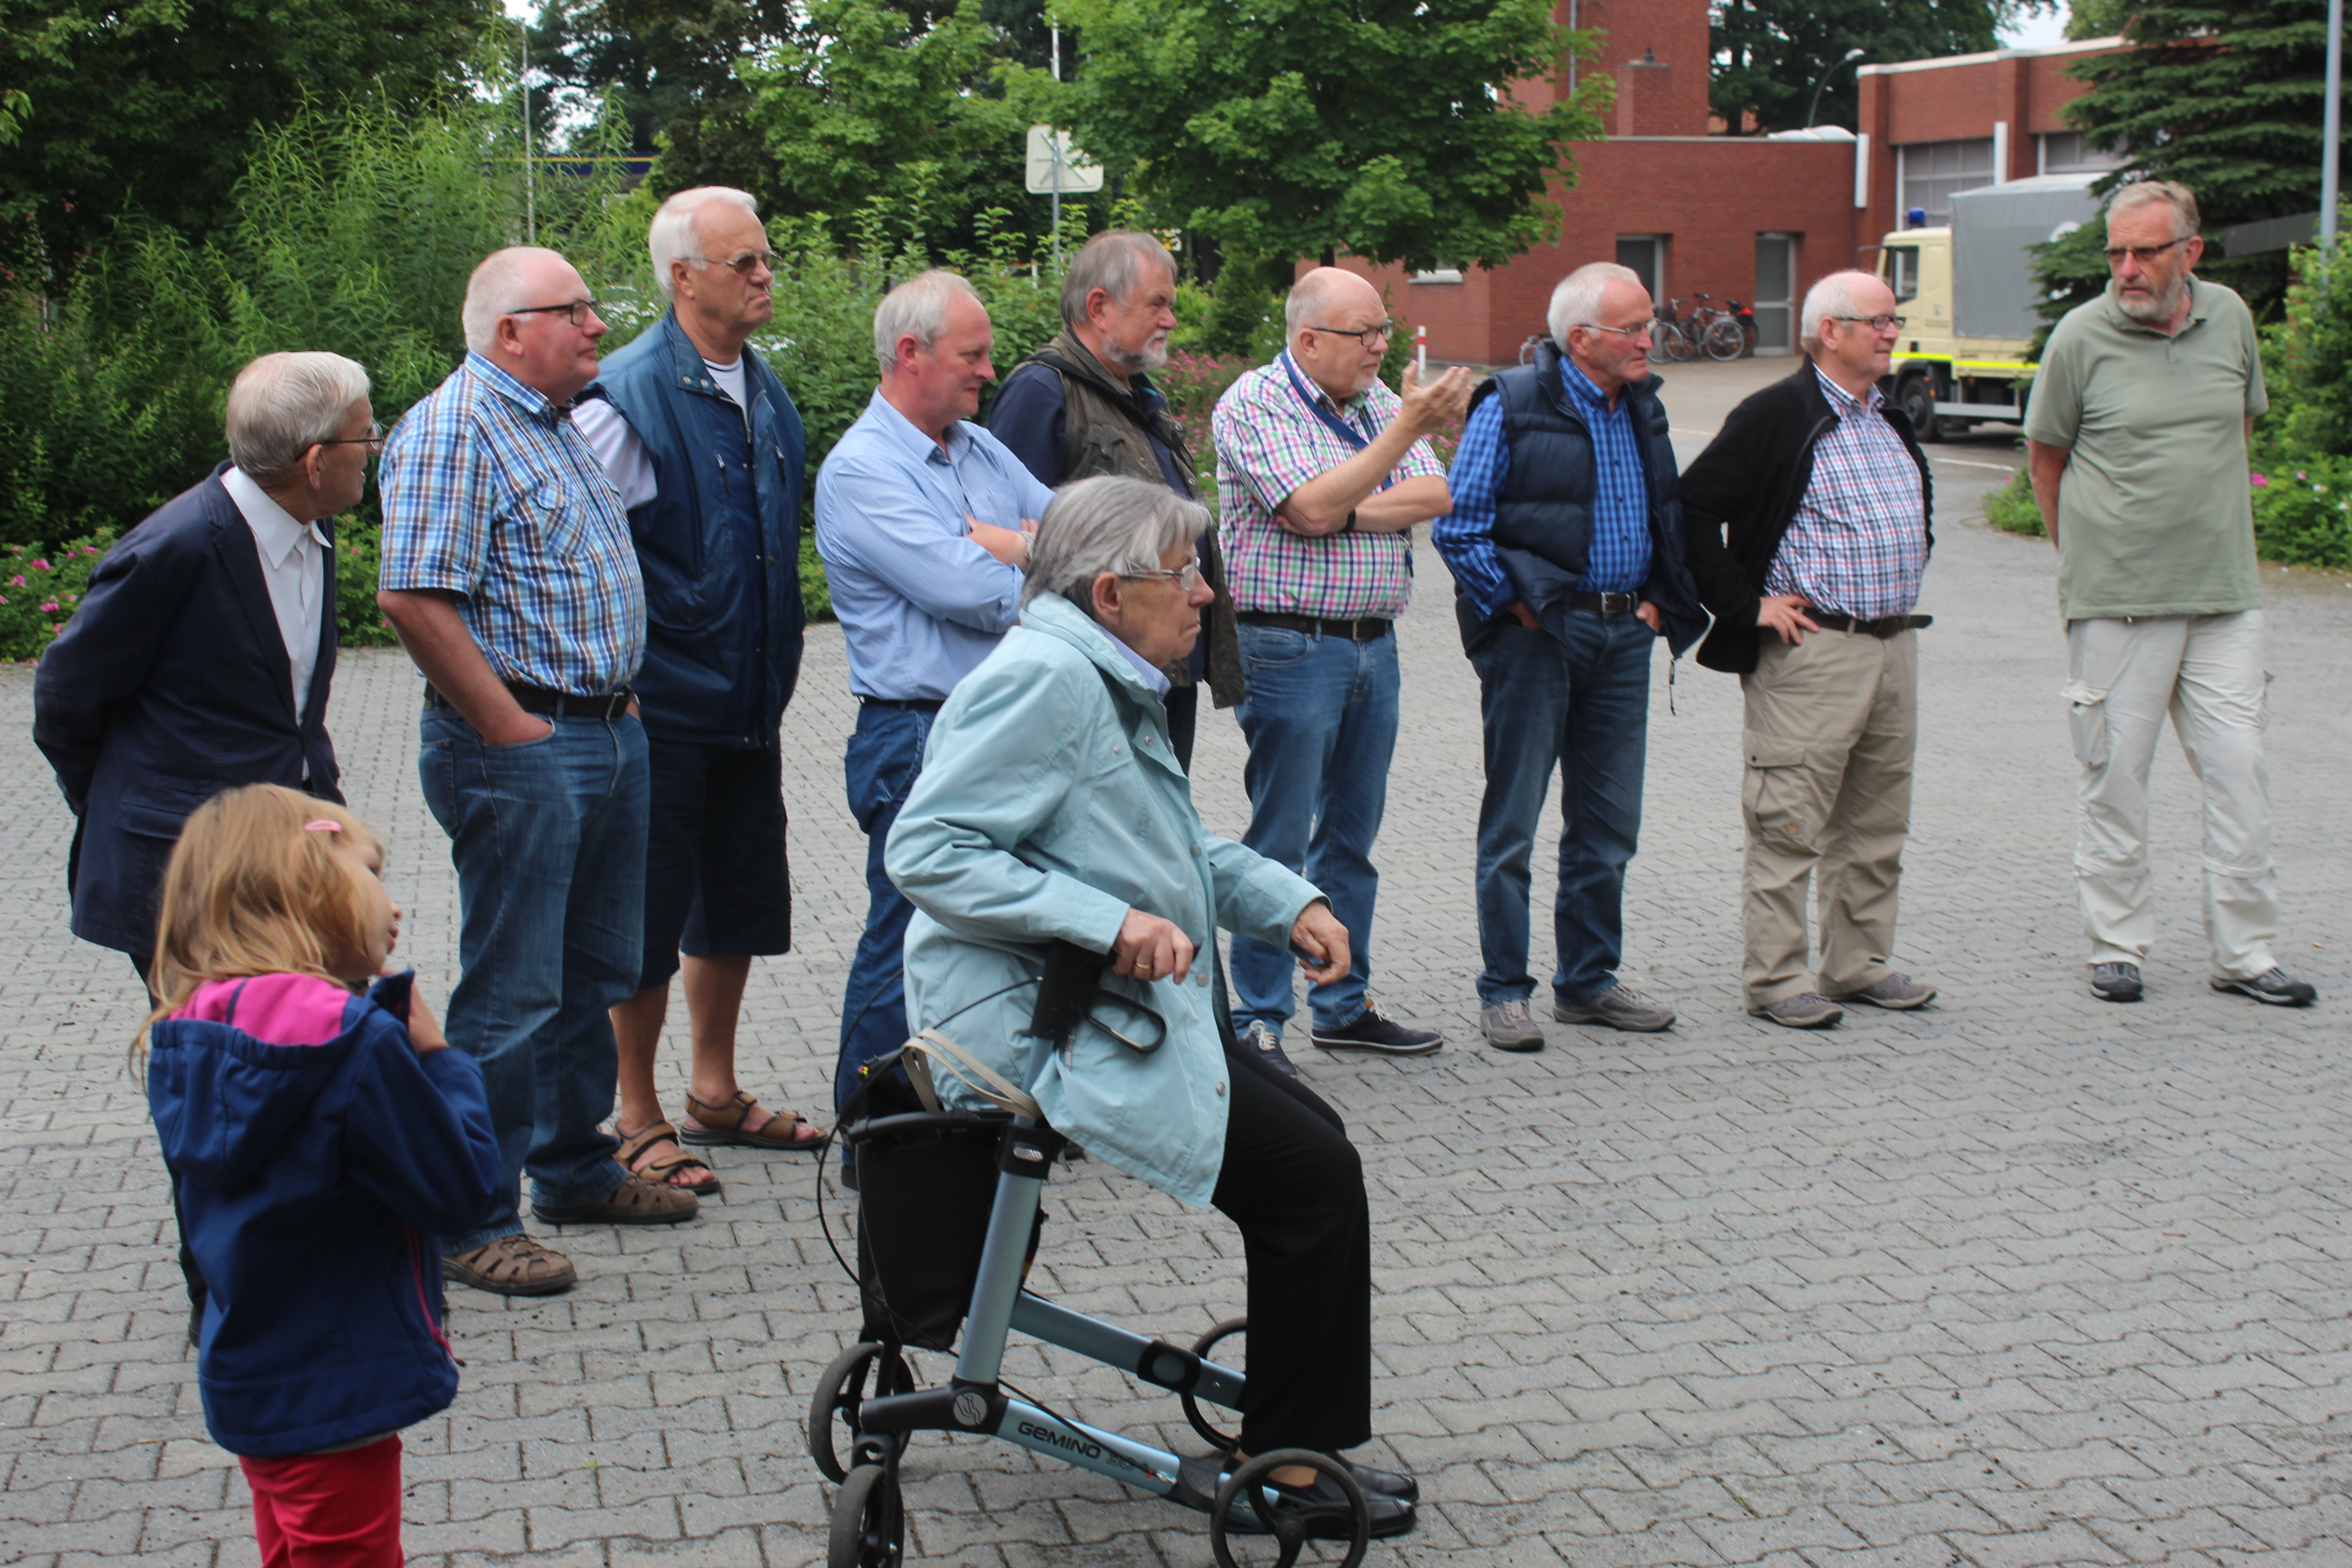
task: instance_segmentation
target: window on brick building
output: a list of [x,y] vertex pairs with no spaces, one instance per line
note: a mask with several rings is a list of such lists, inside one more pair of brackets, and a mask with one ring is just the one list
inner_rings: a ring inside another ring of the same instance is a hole
[[1898,185],[1902,194],[1899,211],[1923,210],[1927,226],[1940,226],[1950,222],[1950,199],[1954,194],[1994,184],[1993,140],[1980,139],[1909,144],[1896,147]]
[[2044,174],[2104,172],[2122,165],[2126,155],[2116,147],[2097,143],[2080,132],[2045,133],[2038,137],[2038,173]]

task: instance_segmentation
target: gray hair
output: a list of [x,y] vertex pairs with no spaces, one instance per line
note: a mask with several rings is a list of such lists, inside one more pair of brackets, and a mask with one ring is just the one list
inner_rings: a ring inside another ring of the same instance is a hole
[[756,200],[744,191],[727,187],[706,186],[679,191],[666,200],[652,219],[648,232],[648,246],[656,282],[665,298],[674,298],[673,261],[696,258],[701,246],[695,225],[705,206],[719,203],[732,204],[757,217]]
[[236,467],[257,482],[269,483],[291,472],[311,447],[339,437],[354,405],[370,396],[371,381],[363,366],[341,355],[322,352],[285,352],[265,354],[250,362],[236,377],[226,399],[226,435],[230,455]]
[[470,277],[462,308],[461,320],[466,344],[470,351],[487,354],[495,342],[499,320],[527,304],[524,258],[534,255],[563,259],[559,253],[542,247],[511,247],[494,252],[479,263]]
[[901,337],[911,336],[928,351],[945,329],[945,317],[950,300],[960,296],[985,305],[971,284],[958,274],[943,269],[930,269],[892,288],[878,305],[874,319],[874,344],[879,364],[885,374],[896,369],[896,345]]
[[1285,307],[1286,341],[1295,339],[1301,329],[1311,324],[1307,317],[1325,304],[1339,278],[1348,275],[1336,269],[1318,268],[1296,282],[1286,297]]
[[1123,476],[1101,475],[1064,485],[1045,510],[1034,541],[1021,596],[1024,606],[1041,594],[1060,595],[1092,614],[1092,584],[1104,572],[1123,577],[1160,571],[1164,554],[1192,541],[1211,524],[1209,510],[1156,483]]
[[1613,262],[1593,262],[1575,269],[1555,287],[1547,310],[1547,327],[1555,343],[1566,353],[1570,328],[1595,323],[1606,287],[1612,282],[1627,282],[1642,288],[1641,276],[1631,268]]
[[1073,260],[1064,280],[1058,301],[1064,322],[1074,327],[1087,321],[1087,300],[1092,290],[1101,288],[1114,303],[1125,304],[1139,290],[1148,264],[1165,268],[1172,280],[1176,269],[1173,257],[1160,241],[1148,233],[1110,229],[1090,238]]
[[2175,238],[2185,238],[2200,233],[2200,215],[2195,197],[2185,186],[2175,182],[2159,180],[2140,180],[2124,185],[2113,195],[2105,216],[2109,223],[2116,216],[2144,205],[2162,204],[2172,208],[2175,216]]
[[1851,269],[1832,273],[1814,283],[1805,296],[1801,311],[1801,346],[1809,355],[1822,349],[1822,323],[1827,319],[1855,316],[1861,312],[1853,293],[1857,281],[1880,281],[1870,273]]

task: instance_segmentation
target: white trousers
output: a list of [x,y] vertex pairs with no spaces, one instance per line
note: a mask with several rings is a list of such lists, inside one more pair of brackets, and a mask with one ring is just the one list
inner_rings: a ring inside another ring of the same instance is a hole
[[2269,784],[2260,742],[2267,716],[2261,609],[2225,615],[2074,621],[2068,626],[2071,722],[2079,772],[2080,823],[2074,863],[2091,963],[2144,963],[2154,935],[2147,835],[2149,770],[2167,713],[2202,788],[2204,917],[2214,977],[2252,978],[2276,965],[2270,948],[2277,931]]

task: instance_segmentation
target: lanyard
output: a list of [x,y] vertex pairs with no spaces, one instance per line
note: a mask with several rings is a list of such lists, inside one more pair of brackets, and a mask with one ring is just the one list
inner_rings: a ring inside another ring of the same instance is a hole
[[1279,357],[1293,389],[1317,418],[1346,442],[1351,451],[1360,452],[1370,445],[1369,439],[1349,423],[1329,411],[1300,374],[1286,347]]

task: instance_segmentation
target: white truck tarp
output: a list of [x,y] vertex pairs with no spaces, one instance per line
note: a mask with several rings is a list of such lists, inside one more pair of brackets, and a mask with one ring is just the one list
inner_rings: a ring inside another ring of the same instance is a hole
[[2029,339],[2042,324],[2033,307],[2040,291],[2032,275],[2027,247],[2060,237],[2074,227],[2096,221],[2101,206],[2089,189],[2097,174],[2081,173],[2032,177],[1958,193],[1951,199],[1954,330],[1963,338]]

